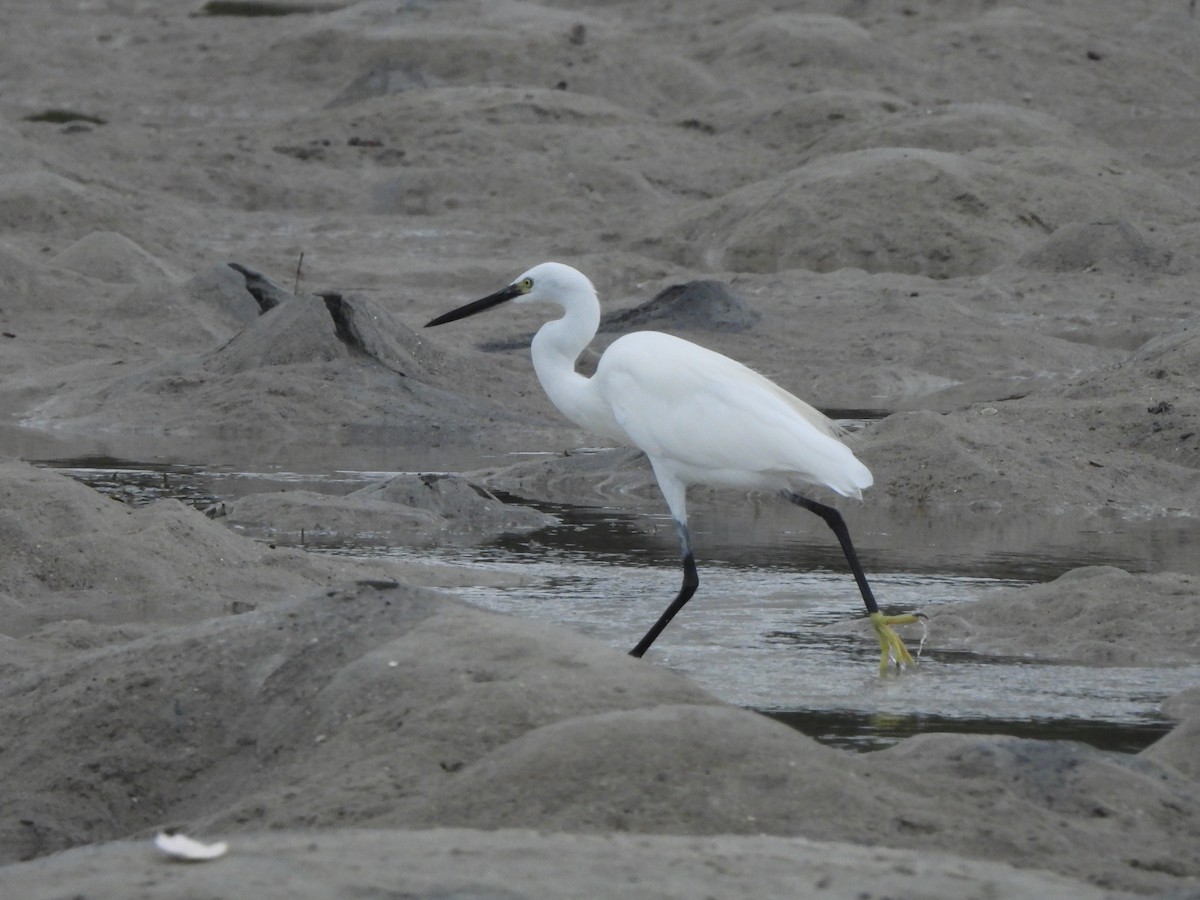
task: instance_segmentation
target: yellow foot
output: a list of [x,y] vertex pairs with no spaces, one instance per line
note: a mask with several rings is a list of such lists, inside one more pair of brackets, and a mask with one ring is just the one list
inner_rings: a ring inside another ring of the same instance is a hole
[[868,614],[878,637],[881,649],[880,676],[886,676],[889,671],[889,664],[894,661],[897,671],[907,667],[916,667],[916,661],[901,639],[890,626],[915,623],[922,620],[924,616],[909,614],[886,616],[878,612]]

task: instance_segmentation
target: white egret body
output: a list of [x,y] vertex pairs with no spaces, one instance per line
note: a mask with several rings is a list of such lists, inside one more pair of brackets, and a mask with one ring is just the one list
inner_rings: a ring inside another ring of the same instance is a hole
[[537,265],[503,290],[432,320],[426,328],[470,316],[506,301],[556,303],[565,315],[543,325],[532,340],[531,352],[535,371],[549,398],[565,416],[588,431],[645,451],[679,531],[683,551],[684,583],[677,598],[632,653],[640,657],[697,589],[698,581],[687,525],[686,490],[689,485],[778,490],[793,502],[821,516],[838,536],[881,642],[883,671],[892,657],[898,666],[913,660],[890,624],[915,621],[913,616],[886,617],[880,613],[838,511],[795,493],[802,484],[824,485],[842,495],[857,498],[873,482],[871,473],[839,439],[840,429],[816,409],[740,363],[695,344],[664,333],[645,331],[624,335],[608,346],[590,379],[575,370],[577,358],[596,335],[600,321],[600,305],[593,285],[583,274],[566,265],[550,262]]

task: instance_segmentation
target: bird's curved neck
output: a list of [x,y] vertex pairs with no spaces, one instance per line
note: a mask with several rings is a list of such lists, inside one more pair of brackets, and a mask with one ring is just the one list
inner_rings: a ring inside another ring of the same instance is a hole
[[545,323],[536,334],[533,340],[534,360],[536,367],[539,354],[546,360],[553,359],[568,366],[572,371],[578,357],[596,335],[600,321],[600,309],[598,300],[593,293],[590,298],[578,298],[564,307],[564,315],[560,318]]
[[565,416],[585,429],[610,436],[619,436],[609,408],[603,403],[590,379],[574,370],[578,357],[596,335],[600,320],[600,309],[598,299],[593,294],[589,297],[578,297],[564,304],[565,313],[561,318],[545,323],[532,339],[531,352],[535,372],[549,398]]

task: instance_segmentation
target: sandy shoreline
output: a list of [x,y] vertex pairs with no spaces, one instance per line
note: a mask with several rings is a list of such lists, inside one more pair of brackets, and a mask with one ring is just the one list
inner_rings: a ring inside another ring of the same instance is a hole
[[[1102,565],[937,614],[938,639],[963,652],[1020,652],[1097,667],[1196,665],[1199,568],[1185,550],[1155,558],[1155,540],[1186,548],[1200,507],[1200,220],[1200,25],[1186,2],[960,3],[818,0],[774,11],[740,0],[698,3],[442,2],[316,4],[280,17],[211,16],[198,2],[113,2],[70,9],[23,3],[0,16],[7,46],[0,68],[0,802],[0,893],[20,896],[278,896],[442,895],[607,896],[640,884],[646,896],[1041,896],[1191,895],[1200,877],[1196,691],[1163,704],[1179,727],[1136,756],[994,735],[923,735],[876,754],[849,755],[713,698],[684,678],[554,627],[487,614],[452,596],[487,575],[467,568],[333,559],[244,539],[229,526],[365,528],[417,547],[539,528],[544,514],[495,502],[488,490],[570,504],[656,494],[637,454],[570,454],[595,442],[557,417],[530,371],[527,343],[540,314],[528,308],[425,332],[430,317],[490,292],[543,258],[571,263],[593,277],[610,316],[681,335],[746,362],[823,409],[871,413],[852,445],[876,477],[861,514],[902,532],[944,515],[944,541],[997,531],[1044,541],[1060,523],[1139,523],[1138,572]],[[467,478],[400,481],[334,500],[297,491],[246,497],[214,519],[171,499],[136,509],[23,460],[54,459],[58,449],[99,458],[467,473]],[[148,838],[165,826],[232,842],[230,857],[204,866],[176,867],[155,856]],[[735,306],[636,309],[667,288],[718,281]],[[697,507],[717,510],[741,498],[698,492]],[[580,365],[586,372],[616,331],[603,331]],[[512,465],[511,450],[555,453]]]

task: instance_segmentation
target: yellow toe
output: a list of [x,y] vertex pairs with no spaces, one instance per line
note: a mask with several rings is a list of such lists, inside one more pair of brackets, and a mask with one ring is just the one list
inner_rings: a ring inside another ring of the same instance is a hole
[[894,661],[897,671],[907,667],[916,667],[916,661],[908,650],[900,636],[893,630],[892,625],[910,624],[920,621],[920,617],[910,614],[887,616],[877,612],[868,615],[876,632],[881,648],[880,675],[888,675],[890,664]]

